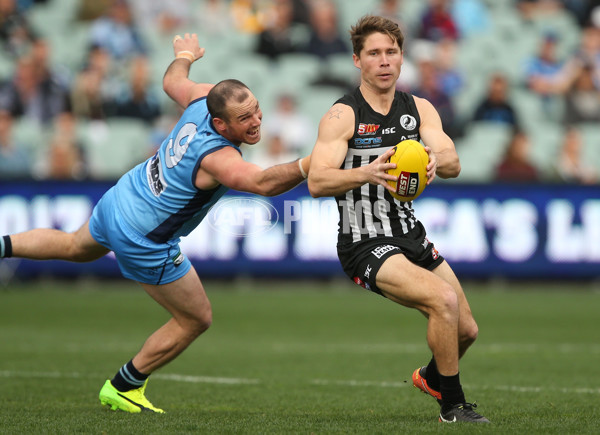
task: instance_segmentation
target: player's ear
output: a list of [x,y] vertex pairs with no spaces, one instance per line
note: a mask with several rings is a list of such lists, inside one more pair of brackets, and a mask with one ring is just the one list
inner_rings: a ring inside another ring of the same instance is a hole
[[360,57],[355,54],[353,54],[352,57],[353,57],[353,61],[355,66],[356,67],[360,69]]
[[218,132],[221,133],[225,132],[227,127],[226,121],[221,118],[213,118],[213,125]]

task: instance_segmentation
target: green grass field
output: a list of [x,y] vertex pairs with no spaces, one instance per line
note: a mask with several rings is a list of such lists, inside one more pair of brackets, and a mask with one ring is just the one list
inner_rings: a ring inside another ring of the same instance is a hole
[[600,292],[590,286],[558,285],[505,284],[487,285],[471,283],[464,284],[480,327],[480,338],[461,363],[461,377],[468,400],[478,402],[478,410],[492,421],[491,425],[443,425],[437,422],[438,405],[409,384],[412,371],[429,360],[430,354],[425,344],[425,319],[415,311],[403,308],[345,282],[335,283],[296,282],[292,283],[205,283],[213,304],[214,320],[212,328],[175,361],[152,376],[147,392],[149,399],[167,412],[163,415],[114,413],[100,406],[97,395],[102,383],[136,352],[147,335],[168,319],[166,313],[135,285],[126,282],[94,283],[44,283],[14,284],[0,290],[0,433],[157,433],[358,433],[371,434],[450,433],[565,434],[599,433],[600,421],[600,320]]

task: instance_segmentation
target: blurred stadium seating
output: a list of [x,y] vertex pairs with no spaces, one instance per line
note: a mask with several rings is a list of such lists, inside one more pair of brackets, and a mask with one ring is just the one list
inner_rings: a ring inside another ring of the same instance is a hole
[[[511,96],[525,128],[533,143],[532,153],[544,172],[551,167],[563,129],[558,119],[550,119],[542,109],[540,100],[525,88],[523,81],[523,62],[534,53],[543,34],[550,30],[560,37],[559,51],[563,55],[573,52],[579,43],[580,27],[567,11],[560,11],[524,26],[513,0],[479,0],[489,9],[492,25],[486,34],[463,38],[457,51],[457,66],[466,78],[464,88],[455,96],[453,101],[458,115],[465,124],[465,135],[454,139],[464,164],[461,181],[489,181],[509,134],[506,128],[490,125],[476,125],[469,122],[475,105],[483,96],[489,75],[497,70],[507,74],[513,85]],[[306,54],[289,54],[274,62],[253,53],[256,38],[252,35],[237,33],[233,27],[221,35],[203,35],[201,29],[180,29],[180,32],[197,31],[207,50],[206,58],[192,69],[191,79],[212,82],[228,77],[241,79],[249,85],[261,102],[265,118],[274,110],[277,95],[284,91],[300,96],[299,107],[315,123],[304,152],[309,152],[312,147],[320,117],[343,92],[340,88],[310,85],[321,73],[356,84],[357,72],[349,56],[334,56],[326,63]],[[70,70],[73,74],[80,69],[85,58],[90,23],[77,20],[78,0],[49,0],[44,3],[37,3],[26,11],[32,26],[51,43],[51,58],[54,66]],[[115,178],[148,154],[150,127],[133,121],[113,120],[104,129],[82,122],[82,128],[87,130],[89,158],[95,178]],[[159,89],[164,71],[172,59],[171,35],[162,35],[152,29],[140,29],[150,50],[153,84]],[[380,3],[376,0],[363,0],[356,2],[337,0],[342,33],[361,16],[375,10]],[[600,167],[600,127],[586,124],[582,127],[585,145],[585,157]],[[402,1],[402,22],[416,22],[427,3],[419,0]],[[33,148],[39,151],[45,133],[22,120],[17,127],[18,133],[39,146]],[[0,55],[0,78],[10,78],[15,62],[5,55]],[[174,107],[163,92],[159,92],[164,112],[174,112]],[[193,8],[201,8],[204,0],[192,0]]]

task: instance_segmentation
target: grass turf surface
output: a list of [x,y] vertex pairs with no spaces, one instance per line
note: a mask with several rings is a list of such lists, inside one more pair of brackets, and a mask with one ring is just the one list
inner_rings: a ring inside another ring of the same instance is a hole
[[114,413],[100,406],[97,395],[104,381],[137,351],[147,336],[168,318],[167,313],[133,283],[37,283],[11,285],[0,292],[0,433],[383,433],[543,433],[548,434],[597,433],[600,422],[598,407],[600,402],[598,313],[600,293],[574,285],[558,286],[544,292],[545,285],[498,285],[464,284],[480,329],[480,337],[461,363],[461,378],[468,400],[479,403],[478,410],[492,421],[491,425],[443,425],[437,422],[438,407],[435,401],[410,386],[411,371],[431,358],[425,343],[425,320],[419,313],[396,305],[349,283],[323,284],[310,282],[248,283],[205,283],[214,311],[214,325],[181,356],[151,377],[146,397],[168,413],[161,415]]

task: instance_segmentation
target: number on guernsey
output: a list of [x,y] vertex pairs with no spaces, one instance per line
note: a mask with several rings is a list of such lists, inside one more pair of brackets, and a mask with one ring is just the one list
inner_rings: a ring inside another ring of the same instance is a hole
[[186,123],[179,131],[174,141],[171,139],[167,145],[165,153],[165,163],[168,168],[171,168],[175,166],[180,162],[187,150],[189,145],[196,133],[197,126],[193,123]]
[[[166,147],[165,154],[165,163],[168,169],[175,167],[181,160],[188,149],[189,145],[196,133],[197,126],[193,123],[186,123],[179,131],[175,139],[170,139]],[[160,196],[167,186],[163,175],[159,152],[150,161],[146,167],[147,179],[151,190],[155,196]]]

